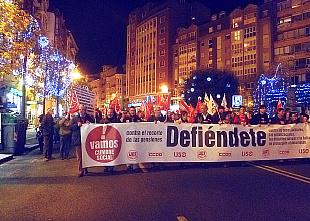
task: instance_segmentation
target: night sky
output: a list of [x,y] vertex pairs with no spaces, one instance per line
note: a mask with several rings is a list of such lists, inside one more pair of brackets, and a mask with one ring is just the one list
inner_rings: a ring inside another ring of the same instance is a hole
[[[71,30],[79,48],[79,51],[77,59],[83,72],[86,74],[98,74],[104,64],[120,65],[125,64],[126,52],[126,32],[127,18],[130,11],[137,7],[141,6],[151,0],[50,0],[50,8],[58,8],[64,15],[66,22],[67,28]],[[239,6],[243,7],[250,3],[258,4],[263,2],[263,0],[198,0],[211,9],[212,14],[223,10],[229,12]]]

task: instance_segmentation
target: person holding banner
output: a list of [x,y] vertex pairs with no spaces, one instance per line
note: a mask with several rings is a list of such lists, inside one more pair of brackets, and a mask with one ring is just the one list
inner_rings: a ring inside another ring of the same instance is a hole
[[188,113],[186,111],[182,111],[181,113],[180,122],[183,123],[188,123]]
[[308,123],[309,121],[309,115],[305,113],[301,113],[300,118],[301,123]]
[[[208,113],[208,108],[206,104],[202,104],[201,107],[201,113],[202,111],[201,116],[202,118],[200,123],[207,124],[211,124],[212,122],[212,115]],[[198,122],[198,119],[196,119],[196,122]]]
[[[110,107],[107,111],[107,113],[106,118],[103,119],[99,122],[102,124],[119,123],[120,123],[119,119],[117,118],[117,114],[114,108]],[[104,172],[109,174],[113,174],[114,170],[114,166],[106,166],[104,170]]]
[[141,120],[136,113],[136,111],[135,107],[130,107],[129,112],[129,117],[127,121],[125,122],[129,121],[127,122],[141,122]]
[[164,122],[166,120],[164,116],[163,116],[159,107],[157,107],[156,109],[155,107],[154,115],[151,115],[150,119],[148,119],[148,122],[153,122],[157,123],[158,121],[160,122]]
[[291,112],[290,122],[288,123],[293,124],[297,124],[301,123],[300,120],[300,119],[297,112]]
[[219,124],[223,123],[223,122],[225,118],[225,108],[223,106],[219,106],[218,109],[218,111],[213,115],[212,119],[212,123],[215,124]]
[[246,109],[245,106],[240,106],[239,112],[238,112],[234,117],[233,123],[236,124],[240,124],[244,126],[248,124],[249,122],[248,118],[246,114],[245,109]]
[[126,110],[123,110],[119,116],[119,122],[122,123],[126,123],[128,119],[128,123],[129,121],[129,119],[128,114]]
[[255,125],[265,125],[270,123],[270,121],[267,113],[266,112],[266,106],[264,105],[260,105],[259,107],[259,111],[258,113],[254,115],[252,124]]
[[[133,123],[137,122],[141,122],[142,120],[137,116],[135,107],[130,107],[129,112],[129,117],[127,121],[125,122],[129,122]],[[131,173],[132,172],[138,172],[139,170],[138,164],[127,164],[127,172]]]
[[279,108],[278,107],[277,112],[275,117],[271,119],[271,124],[276,124],[285,125],[286,123],[285,116],[285,112],[283,108]]
[[92,123],[94,122],[92,117],[88,114],[86,112],[86,108],[84,105],[80,105],[78,114],[72,119],[71,129],[72,133],[72,141],[71,145],[75,147],[78,166],[78,177],[81,177],[87,174],[88,172],[88,170],[82,168],[82,159],[81,140],[81,133],[80,128],[83,124],[88,123]]

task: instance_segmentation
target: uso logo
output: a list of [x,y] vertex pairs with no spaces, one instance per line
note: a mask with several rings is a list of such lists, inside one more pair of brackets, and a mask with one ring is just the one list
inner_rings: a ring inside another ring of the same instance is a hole
[[197,158],[200,160],[205,160],[207,157],[207,151],[206,151],[202,149],[200,150],[198,150],[197,154]]
[[118,156],[120,152],[122,144],[122,139],[120,134],[118,130],[115,128],[111,126],[98,126],[89,132],[87,136],[85,145],[86,149],[86,151],[89,157],[94,160],[101,163],[107,163],[115,160]]
[[133,150],[130,150],[127,155],[128,159],[131,161],[136,161],[138,159],[138,155],[137,151]]

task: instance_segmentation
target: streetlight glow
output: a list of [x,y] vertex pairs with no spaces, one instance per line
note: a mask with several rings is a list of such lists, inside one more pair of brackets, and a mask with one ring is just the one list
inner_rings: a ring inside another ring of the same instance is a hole
[[73,80],[77,80],[82,78],[83,77],[77,68],[76,68],[72,70],[70,74],[71,79]]
[[167,85],[163,85],[160,87],[161,93],[168,93],[169,91],[169,89]]

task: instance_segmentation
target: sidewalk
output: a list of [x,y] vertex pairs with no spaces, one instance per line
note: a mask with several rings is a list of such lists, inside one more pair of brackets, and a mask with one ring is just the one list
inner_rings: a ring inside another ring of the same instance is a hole
[[[26,136],[26,141],[24,153],[23,155],[27,155],[30,152],[38,148],[39,148],[38,141],[36,137],[36,133],[35,129],[31,128],[32,129],[27,129]],[[2,164],[7,162],[13,159],[14,154],[0,153],[0,164]]]

